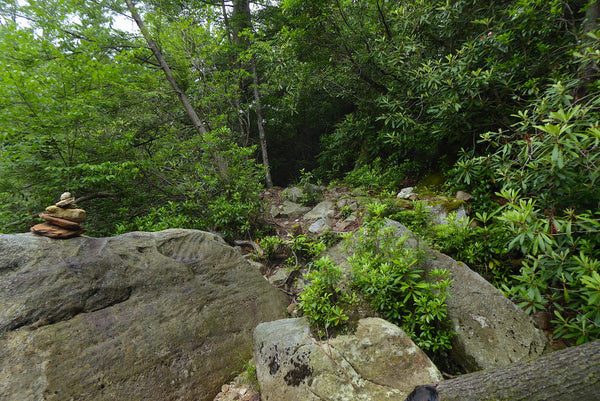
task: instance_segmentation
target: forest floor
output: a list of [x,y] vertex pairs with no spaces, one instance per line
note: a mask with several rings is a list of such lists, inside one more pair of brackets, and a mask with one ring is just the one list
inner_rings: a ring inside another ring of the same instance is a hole
[[[289,239],[294,229],[293,227],[300,225],[303,233],[307,232],[309,226],[312,221],[307,221],[302,217],[297,218],[281,217],[272,217],[270,211],[272,207],[280,207],[286,199],[281,195],[285,188],[276,187],[262,193],[262,198],[265,202],[266,212],[265,223],[272,229],[274,233],[283,240]],[[258,387],[248,379],[248,372],[243,372],[230,382],[223,385],[221,391],[214,399],[214,401],[260,401],[260,394],[256,387]],[[329,200],[335,204],[337,200],[345,196],[349,196],[351,189],[343,187],[324,189],[323,200]],[[357,221],[340,232],[345,232],[354,231],[362,224],[361,219],[361,213],[357,211]],[[279,267],[275,265],[266,266],[268,276],[271,274]],[[242,252],[247,254],[254,250],[247,247],[242,247]],[[339,210],[333,219],[339,219]]]

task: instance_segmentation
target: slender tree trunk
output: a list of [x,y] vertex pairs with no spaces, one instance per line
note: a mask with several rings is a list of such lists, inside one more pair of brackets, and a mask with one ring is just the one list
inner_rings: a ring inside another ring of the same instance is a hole
[[132,17],[136,23],[148,45],[159,63],[159,64],[165,75],[168,82],[176,93],[195,129],[202,135],[206,133],[207,131],[204,125],[198,116],[185,93],[179,86],[175,80],[170,68],[160,50],[151,37],[149,32],[146,27],[131,0],[125,0]]
[[442,401],[485,401],[500,400],[523,401],[588,401],[600,399],[600,340],[551,353],[529,361],[516,363],[507,367],[468,374],[438,383],[437,388]]
[[[251,11],[248,0],[233,0],[233,14],[230,22],[232,30],[233,43],[237,47],[238,51],[247,50],[250,46],[250,41],[241,35],[245,29],[252,29]],[[256,60],[252,56],[251,63],[251,70],[253,78],[253,92],[256,108],[257,124],[261,149],[263,164],[266,170],[265,180],[267,188],[273,187],[268,156],[267,143],[263,125],[262,123],[263,117],[262,112],[262,108],[258,83],[259,83],[256,65]],[[242,83],[241,88],[241,92],[245,92],[246,86]]]
[[258,129],[262,155],[263,163],[265,167],[266,171],[266,183],[268,189],[273,187],[272,179],[270,173],[270,169],[267,148],[267,143],[264,128],[262,122],[263,118],[262,113],[262,108],[258,84],[259,84],[255,58],[253,57],[251,61],[252,72],[253,76],[253,90],[255,102]]
[[[591,42],[593,40],[587,34],[598,29],[598,20],[600,17],[600,0],[591,0],[588,4],[586,11],[584,20],[582,24],[581,31],[582,36],[581,40],[583,44]],[[588,85],[592,83],[597,76],[599,68],[595,62],[591,61],[582,66],[579,72],[579,76],[582,80],[582,84],[577,90],[577,97],[580,98],[586,95]]]

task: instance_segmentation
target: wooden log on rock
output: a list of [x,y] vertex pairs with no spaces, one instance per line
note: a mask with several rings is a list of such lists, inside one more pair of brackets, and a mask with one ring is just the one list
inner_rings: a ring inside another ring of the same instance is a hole
[[441,401],[490,401],[494,400],[531,401],[600,400],[600,340],[594,342],[572,347],[551,353],[532,360],[516,363],[507,367],[466,374],[450,380],[439,382],[437,386]]

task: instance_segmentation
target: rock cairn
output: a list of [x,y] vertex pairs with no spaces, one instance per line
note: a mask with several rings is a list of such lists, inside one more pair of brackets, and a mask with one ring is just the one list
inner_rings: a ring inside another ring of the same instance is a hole
[[77,208],[74,197],[68,192],[61,194],[60,201],[54,205],[49,206],[45,209],[45,213],[40,213],[39,217],[45,220],[45,222],[31,227],[31,231],[36,234],[52,238],[70,238],[79,235],[85,231],[85,228],[80,226],[80,223],[84,222],[86,218],[86,214],[85,210]]

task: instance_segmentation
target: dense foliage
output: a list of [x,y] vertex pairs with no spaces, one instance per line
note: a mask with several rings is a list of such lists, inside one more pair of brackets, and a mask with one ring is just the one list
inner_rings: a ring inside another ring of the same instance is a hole
[[440,353],[451,348],[452,332],[447,318],[446,299],[450,283],[448,271],[436,269],[429,273],[431,279],[427,280],[424,272],[420,267],[420,258],[419,253],[403,245],[406,237],[398,236],[394,227],[387,225],[384,219],[386,204],[374,203],[367,206],[367,220],[362,231],[355,234],[350,243],[354,255],[348,260],[352,266],[350,280],[346,280],[342,270],[328,258],[322,258],[313,265],[314,269],[306,277],[310,282],[301,294],[299,306],[312,323],[323,330],[334,329],[348,321],[354,310],[358,308],[360,299],[364,299],[379,316],[402,327],[418,346],[425,350]]
[[[345,178],[349,184],[373,190],[392,191],[431,172],[445,173],[450,188],[470,190],[475,196],[473,215],[479,227],[466,231],[458,223],[436,231],[423,224],[423,232],[444,249],[477,266],[529,312],[548,310],[555,316],[556,334],[581,342],[600,337],[599,142],[599,30],[600,2],[593,0],[406,0],[303,0],[139,1],[135,4],[148,30],[143,37],[130,20],[126,30],[116,28],[116,18],[130,18],[125,2],[65,0],[30,1],[0,0],[0,232],[26,232],[38,213],[66,190],[86,198],[89,235],[111,235],[130,230],[157,230],[174,226],[215,230],[231,238],[256,235],[264,205],[259,196],[271,173],[276,185],[315,177],[323,180]],[[172,72],[172,83],[151,47],[150,39]],[[199,123],[182,104],[184,97],[191,104]],[[337,277],[333,269],[324,286]],[[305,203],[317,201],[316,192]]]

